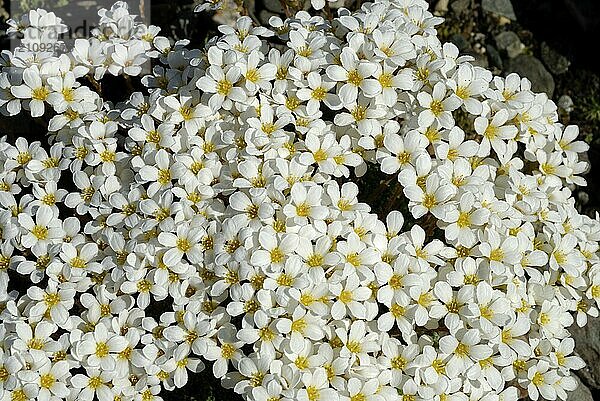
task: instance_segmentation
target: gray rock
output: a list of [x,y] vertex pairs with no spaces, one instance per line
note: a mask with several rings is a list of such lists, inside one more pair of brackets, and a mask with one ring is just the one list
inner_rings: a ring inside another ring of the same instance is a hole
[[570,61],[565,57],[552,48],[544,41],[541,46],[541,54],[542,60],[550,71],[554,74],[557,75],[564,73],[567,71],[570,65]]
[[270,18],[270,17],[278,15],[278,14],[271,12],[267,10],[261,10],[258,15],[258,20],[266,26],[268,26],[268,22]]
[[506,52],[511,59],[521,54],[525,46],[522,43],[520,39],[516,33],[511,31],[505,31],[498,34],[495,38],[496,44],[498,47],[498,49],[506,51]]
[[486,47],[486,51],[491,65],[497,67],[498,69],[502,69],[503,67],[503,61],[498,51],[495,47],[491,45],[487,45]]
[[451,2],[450,6],[454,13],[459,14],[463,14],[461,13],[468,11],[471,6],[471,0],[455,0]]
[[283,8],[281,2],[278,0],[263,0],[264,7],[269,11],[270,11],[274,13],[283,13]]
[[578,387],[572,392],[568,394],[566,401],[594,401],[591,390],[584,384],[581,381],[576,374],[572,374],[578,383]]
[[435,6],[434,10],[438,13],[441,14],[445,14],[448,10],[448,8],[449,0],[438,0],[438,1]]
[[514,21],[517,19],[511,2],[510,0],[482,0],[482,7],[484,11],[500,15]]
[[472,62],[471,61],[472,65],[478,66],[483,68],[487,68],[489,67],[489,63],[488,58],[486,54],[476,53],[471,53],[471,55],[475,58]]
[[597,362],[600,361],[600,319],[588,319],[588,324],[582,328],[574,324],[569,328],[576,345],[575,350],[576,354],[583,358],[587,365],[586,367],[578,371],[577,374],[588,387],[594,390],[600,390],[600,363]]
[[535,92],[545,92],[551,99],[555,88],[555,83],[553,77],[546,69],[541,61],[530,55],[521,54],[515,58],[508,60],[506,71],[508,73],[514,72],[523,77],[527,77],[532,82],[532,90]]
[[470,49],[470,45],[463,35],[459,34],[454,34],[450,39],[451,42],[456,45],[460,52],[462,53],[468,49]]

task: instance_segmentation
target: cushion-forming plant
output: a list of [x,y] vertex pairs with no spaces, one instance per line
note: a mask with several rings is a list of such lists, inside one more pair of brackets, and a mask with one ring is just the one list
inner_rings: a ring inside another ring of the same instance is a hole
[[[226,27],[201,50],[186,49],[187,41],[172,43],[155,27],[138,24],[123,1],[100,11],[100,22],[91,39],[77,39],[72,48],[63,49],[53,33],[67,31],[55,14],[38,9],[11,23],[12,31],[24,34],[19,48],[0,54],[0,111],[5,119],[23,112],[44,125],[44,141],[0,139],[0,400],[160,400],[160,391],[185,386],[189,374],[209,366],[223,384],[250,400],[349,401],[514,401],[521,397],[562,399],[577,386],[570,370],[583,368],[568,330],[570,324],[585,325],[589,316],[597,317],[600,298],[599,221],[578,213],[571,192],[588,165],[578,158],[588,145],[578,140],[578,127],[559,124],[556,105],[544,94],[532,93],[530,81],[512,74],[502,78],[474,65],[451,44],[440,44],[434,27],[443,21],[430,13],[424,0],[379,0],[353,12],[343,8],[330,20],[301,11],[286,20],[272,16],[269,27],[254,26],[248,16]],[[398,178],[409,214],[393,211],[383,221],[358,199],[359,189],[353,180],[364,175],[369,167]],[[144,89],[117,103],[105,100],[106,75],[120,76],[125,92],[139,76]]]

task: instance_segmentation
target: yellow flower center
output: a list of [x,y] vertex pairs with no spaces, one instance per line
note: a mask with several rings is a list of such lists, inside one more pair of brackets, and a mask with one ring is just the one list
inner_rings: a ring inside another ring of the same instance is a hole
[[116,157],[116,153],[112,151],[108,150],[104,150],[104,151],[100,153],[100,159],[105,163],[110,163],[115,161]]
[[498,134],[498,127],[492,125],[488,125],[488,126],[485,130],[483,135],[490,140],[492,140],[496,138]]
[[246,72],[246,80],[251,82],[254,83],[258,82],[261,79],[260,74],[257,69],[251,69]]
[[398,154],[397,158],[400,164],[403,165],[409,163],[411,160],[411,153],[405,151],[399,154]]
[[403,370],[405,367],[407,363],[406,359],[405,359],[401,356],[396,356],[391,359],[391,365],[392,369],[399,370]]
[[430,103],[430,108],[432,112],[436,117],[440,115],[443,111],[444,113],[444,108],[442,102],[439,100],[432,100],[431,105]]
[[478,274],[470,274],[464,276],[464,281],[465,285],[474,285],[478,283],[480,281],[478,276],[476,275]]
[[293,277],[287,274],[283,273],[279,275],[276,281],[279,286],[283,286],[290,287],[293,283]]
[[[298,49],[297,54],[300,56],[305,57],[309,57],[311,56],[313,52],[311,48],[309,46],[305,45]],[[287,73],[287,68],[286,70],[286,75]]]
[[355,86],[359,86],[361,83],[363,79],[358,70],[355,69],[350,71],[347,74],[347,82]]
[[316,88],[312,91],[311,96],[314,99],[318,101],[323,101],[321,100],[325,99],[327,93],[326,89],[322,87],[317,87],[319,88]]
[[298,369],[303,370],[307,368],[308,368],[309,365],[308,358],[307,358],[303,356],[298,356],[294,362],[294,363]]
[[512,364],[514,369],[518,372],[522,372],[526,371],[527,367],[527,365],[526,361],[520,359],[516,359]]
[[437,202],[434,195],[426,193],[423,200],[423,205],[426,209],[430,210],[436,206],[437,204]]
[[462,358],[468,356],[469,350],[469,346],[465,344],[461,343],[459,343],[456,348],[455,353],[457,355]]
[[366,396],[362,393],[358,393],[355,395],[350,397],[350,401],[366,401]]
[[233,344],[228,343],[224,343],[221,347],[221,354],[224,359],[231,359],[234,355],[237,350]]
[[460,98],[464,100],[469,98],[470,96],[470,92],[468,88],[468,87],[463,86],[459,86],[456,91],[456,95]]
[[149,292],[152,286],[152,285],[149,280],[143,279],[139,281],[138,281],[136,285],[139,292],[144,293],[145,293]]
[[176,245],[177,249],[184,253],[190,250],[192,246],[188,239],[186,238],[178,238],[176,242]]
[[259,338],[263,341],[268,342],[272,341],[275,337],[275,333],[267,327],[262,327],[264,328],[259,329]]
[[397,290],[401,288],[402,288],[403,282],[403,278],[401,275],[397,274],[393,274],[391,278],[389,279],[388,283],[392,289]]
[[502,249],[500,248],[496,248],[496,249],[491,250],[489,259],[492,261],[494,261],[498,262],[502,261],[504,257],[504,253]]
[[567,257],[564,252],[560,251],[561,250],[557,250],[553,252],[553,255],[558,265],[564,265],[567,261]]
[[351,114],[355,121],[361,121],[367,118],[367,108],[364,106],[358,105],[352,109]]
[[324,161],[328,159],[328,155],[326,151],[322,149],[318,149],[317,151],[313,153],[313,157],[316,162],[319,163]]
[[54,194],[48,194],[44,196],[41,199],[44,204],[51,206],[55,204],[56,202],[56,198]]
[[393,75],[390,73],[383,73],[379,76],[378,80],[382,88],[390,88],[392,87],[393,79]]
[[470,227],[470,212],[460,212],[457,222],[457,225],[461,228]]
[[357,267],[361,265],[361,258],[359,254],[355,252],[352,252],[347,255],[346,256],[346,261],[355,267]]
[[487,305],[480,305],[479,307],[481,316],[489,320],[494,316],[494,313],[492,309]]
[[45,341],[36,337],[32,337],[27,343],[27,345],[29,349],[42,350],[45,344]]
[[347,304],[353,301],[353,295],[351,291],[347,290],[342,290],[339,296],[339,299],[342,303]]
[[43,240],[47,239],[48,235],[48,231],[49,231],[47,227],[39,225],[37,225],[32,228],[31,233],[39,240]]
[[32,92],[32,99],[35,100],[45,101],[48,97],[50,93],[50,90],[46,87],[45,86],[41,86],[41,87],[33,89]]
[[[284,66],[280,66],[277,68],[276,79],[279,80],[285,80],[287,76],[288,72],[288,68]],[[298,54],[300,54],[299,52]]]
[[5,382],[8,378],[10,375],[8,371],[4,365],[0,366],[0,382]]
[[545,379],[543,374],[539,371],[535,373],[532,379],[532,383],[536,386],[538,387],[544,384]]
[[157,182],[162,185],[166,185],[170,183],[171,181],[171,174],[169,169],[161,169],[158,171]]
[[183,120],[188,121],[192,119],[194,114],[194,111],[192,107],[186,106],[182,106],[181,108],[180,106],[179,112],[183,119]]
[[88,381],[88,387],[95,390],[103,384],[104,384],[103,380],[98,376],[93,376],[95,377],[90,377]]
[[161,136],[159,132],[155,130],[150,130],[146,135],[146,141],[150,143],[156,144],[160,143],[161,139]]
[[40,387],[48,389],[52,388],[56,380],[54,376],[52,374],[48,373],[40,376]]
[[436,358],[432,363],[431,365],[438,374],[445,374],[445,365],[446,365],[444,361]]
[[394,303],[390,308],[390,311],[395,318],[403,317],[405,313],[405,309],[403,306]]
[[77,268],[85,268],[86,266],[86,262],[81,257],[77,256],[77,257],[72,258],[69,263],[70,263],[72,267]]
[[21,165],[23,165],[27,163],[32,160],[32,157],[30,153],[28,152],[20,152],[17,156],[16,161]]
[[95,355],[100,358],[106,357],[107,356],[109,352],[109,348],[107,344],[104,342],[97,342],[96,345]]
[[545,325],[549,324],[551,320],[550,316],[547,313],[543,312],[539,314],[539,319],[538,319],[540,324]]
[[361,343],[355,340],[351,340],[353,341],[349,341],[346,346],[349,351],[356,354],[356,353],[360,353],[362,349]]
[[307,264],[311,267],[317,267],[322,265],[324,261],[324,256],[319,254],[311,254],[307,260]]
[[449,313],[458,313],[462,305],[459,303],[457,299],[453,298],[446,306],[448,310]]
[[302,203],[296,206],[296,214],[301,217],[306,217],[310,215],[311,207],[305,202]]
[[266,134],[269,136],[274,132],[277,130],[277,126],[273,123],[263,123],[261,126],[261,130]]
[[57,305],[58,305],[61,300],[60,296],[56,293],[48,293],[44,295],[44,301],[48,307],[49,308],[51,308]]
[[419,296],[418,303],[420,305],[426,308],[431,305],[431,304],[433,301],[433,297],[431,293],[427,292],[428,293],[423,293]]
[[320,398],[320,393],[319,389],[314,386],[309,386],[306,388],[307,396],[309,401],[318,401]]
[[306,328],[308,325],[304,318],[300,318],[300,319],[293,321],[291,325],[291,330],[295,332],[303,333]]
[[72,102],[74,99],[74,90],[71,88],[64,88],[61,93],[62,93],[63,97],[64,98],[66,102]]
[[591,288],[591,294],[593,298],[600,298],[600,285],[593,285]]

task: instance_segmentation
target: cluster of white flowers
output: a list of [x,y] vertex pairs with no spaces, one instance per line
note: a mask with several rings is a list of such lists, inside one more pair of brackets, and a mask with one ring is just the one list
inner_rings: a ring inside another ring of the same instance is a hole
[[[11,26],[30,42],[0,57],[0,112],[6,116],[26,111],[47,125],[47,143],[0,139],[0,400],[160,400],[160,390],[185,386],[189,372],[199,372],[208,365],[225,386],[254,401],[514,401],[526,394],[533,399],[563,399],[577,384],[569,371],[583,367],[567,328],[597,314],[600,301],[600,222],[576,212],[570,187],[586,184],[580,176],[587,164],[577,158],[588,146],[577,141],[578,127],[558,124],[555,104],[543,94],[532,93],[529,81],[512,74],[502,79],[473,64],[451,44],[440,44],[434,27],[443,21],[429,13],[424,0],[377,0],[352,13],[342,7],[332,21],[302,11],[286,21],[273,16],[268,27],[253,27],[250,18],[243,17],[200,50],[186,50],[186,40],[173,44],[154,27],[137,24],[122,1],[101,12],[99,28],[90,40],[79,39],[67,53],[34,51],[30,43],[46,43],[61,25],[55,14],[36,9]],[[368,164],[398,177],[411,217],[392,211],[383,222],[357,199],[359,188],[351,180],[366,173]],[[154,62],[152,73],[140,79],[146,89],[117,104],[102,100],[103,76],[138,77],[149,60]]]

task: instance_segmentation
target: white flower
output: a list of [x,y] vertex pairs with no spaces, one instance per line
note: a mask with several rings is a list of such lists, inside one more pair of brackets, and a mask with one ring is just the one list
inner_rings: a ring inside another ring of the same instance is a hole
[[470,248],[476,244],[477,238],[476,234],[477,226],[481,226],[487,222],[489,217],[489,211],[486,209],[478,209],[474,208],[475,198],[471,193],[466,193],[461,196],[458,209],[448,211],[444,220],[450,223],[444,230],[446,238],[450,241],[455,241],[460,245]]
[[168,248],[163,256],[163,262],[174,271],[179,272],[183,272],[181,265],[183,256],[193,263],[199,263],[202,259],[202,248],[201,241],[202,232],[196,229],[194,224],[186,223],[177,225],[176,234],[165,232],[160,233],[158,239],[161,244]]
[[311,372],[307,372],[302,375],[302,381],[304,388],[300,389],[298,393],[298,400],[301,401],[336,401],[339,399],[338,392],[334,389],[329,387],[329,383],[327,379],[327,373],[325,369],[321,367],[318,367]]
[[78,396],[84,399],[91,399],[95,396],[101,401],[110,401],[114,399],[115,395],[111,387],[111,381],[115,376],[114,372],[102,370],[89,367],[91,368],[86,368],[86,375],[82,374],[76,374],[71,378],[71,382],[76,389],[80,389]]
[[439,176],[435,175],[430,175],[426,180],[424,190],[416,185],[403,188],[404,193],[410,201],[409,206],[414,217],[418,218],[429,212],[438,218],[443,218],[447,212],[448,208],[444,204],[454,195],[454,191],[451,185],[442,183]]
[[230,361],[237,363],[241,359],[242,355],[240,348],[242,344],[240,341],[235,338],[235,333],[231,327],[223,327],[217,335],[220,344],[209,344],[207,349],[203,356],[210,361],[214,361],[213,368],[213,373],[216,378],[222,378],[227,372]]
[[65,382],[67,377],[69,376],[69,363],[66,361],[59,361],[55,363],[50,362],[50,360],[44,357],[43,362],[39,365],[35,371],[31,370],[26,371],[25,382],[34,382],[39,387],[39,391],[37,395],[37,399],[45,401],[55,398],[63,399],[68,396],[70,392]]
[[24,84],[12,87],[11,92],[14,96],[20,99],[29,99],[28,107],[32,117],[39,117],[43,115],[45,111],[44,103],[48,100],[51,90],[48,86],[43,83],[40,72],[37,66],[34,65],[28,68],[23,71],[23,78]]
[[227,109],[232,107],[232,102],[242,102],[246,99],[246,95],[243,89],[234,85],[241,79],[241,72],[239,68],[234,65],[229,65],[224,71],[221,65],[214,65],[208,66],[207,74],[199,79],[197,83],[198,88],[209,93],[213,93],[209,101],[209,106],[211,110],[216,111],[223,107]]
[[295,183],[291,189],[291,199],[292,203],[285,205],[283,209],[284,214],[289,218],[293,220],[294,224],[305,225],[308,223],[308,218],[314,221],[323,220],[326,218],[329,212],[326,206],[320,206],[323,194],[322,186],[311,186],[301,183]]
[[445,353],[452,355],[446,365],[446,371],[449,377],[453,378],[469,369],[474,363],[487,358],[492,355],[492,348],[481,343],[480,332],[476,329],[472,329],[466,330],[462,329],[457,332],[456,337],[451,335],[446,336],[440,339],[440,350]]
[[377,68],[375,64],[367,61],[361,61],[353,50],[349,47],[345,47],[340,56],[341,66],[335,65],[328,66],[326,70],[327,75],[331,80],[344,83],[339,90],[338,94],[342,104],[347,105],[356,101],[359,93],[359,88],[365,96],[372,97],[381,91],[381,84],[375,79],[371,79]]
[[118,353],[124,350],[127,346],[126,340],[121,336],[111,332],[107,328],[104,324],[100,323],[95,328],[93,332],[87,333],[83,336],[81,342],[76,344],[77,353],[82,357],[86,357],[87,363],[93,367],[99,367],[104,371],[110,371],[114,369],[116,363],[115,359]]
[[454,126],[454,119],[451,112],[460,107],[460,100],[457,96],[453,95],[446,97],[447,88],[443,83],[439,82],[434,85],[432,93],[420,92],[417,96],[419,103],[424,110],[419,113],[418,122],[420,127],[430,127],[435,120],[441,125],[439,126],[450,129]]
[[415,164],[417,159],[426,152],[427,142],[427,138],[416,131],[410,131],[404,138],[396,134],[390,134],[385,136],[384,141],[385,150],[379,151],[381,159],[381,170],[388,174],[393,174],[410,164]]
[[59,288],[55,281],[49,281],[47,289],[45,291],[37,287],[31,287],[27,290],[27,294],[32,300],[36,301],[30,310],[31,316],[39,319],[49,315],[49,319],[56,324],[62,327],[68,327],[68,322],[70,318],[68,310],[73,307],[75,290],[71,288]]
[[[100,20],[89,39],[79,39],[59,57],[53,51],[62,44],[51,34],[67,29],[53,13],[37,10],[9,23],[9,32],[22,32],[25,37],[14,50],[0,53],[0,113],[10,117],[26,110],[48,137],[36,142],[10,136],[0,139],[0,359],[0,400],[114,399],[148,401],[187,383],[190,373],[205,369],[201,357],[211,362],[214,376],[250,401],[343,401],[446,400],[517,401],[518,397],[565,399],[577,384],[570,372],[583,366],[568,332],[574,320],[583,327],[600,306],[600,222],[580,213],[572,196],[575,186],[585,186],[587,144],[577,140],[578,128],[560,124],[557,106],[544,94],[532,93],[530,81],[513,73],[502,79],[475,65],[451,43],[441,44],[435,29],[443,20],[432,15],[423,0],[365,1],[358,10],[340,8],[334,16],[323,0],[285,20],[273,15],[267,27],[255,26],[248,15],[218,28],[219,35],[206,41],[202,49],[188,48],[189,40],[159,36],[159,28],[138,23],[124,1],[99,11]],[[150,59],[154,68],[145,78],[132,80]],[[367,174],[370,163],[390,178]],[[50,51],[32,51],[32,45],[52,44]],[[112,84],[123,83],[117,103]],[[217,0],[199,9],[227,6]],[[108,71],[118,79],[102,79]]]
[[358,319],[362,319],[366,318],[366,310],[363,304],[371,295],[371,290],[366,287],[360,287],[360,282],[358,277],[356,274],[352,274],[345,278],[345,284],[333,284],[330,288],[331,293],[335,295],[336,299],[331,308],[331,314],[334,319],[339,320],[343,319],[350,311],[350,315]]
[[61,221],[57,217],[54,210],[50,207],[46,205],[42,205],[37,210],[35,214],[35,221],[27,214],[23,213],[19,214],[19,224],[27,231],[21,238],[21,244],[26,247],[31,249],[33,253],[43,254],[49,245],[62,242],[63,233]]
[[548,361],[541,360],[527,370],[527,377],[529,381],[527,388],[528,394],[533,400],[537,400],[540,394],[546,400],[556,400],[556,391],[554,387],[555,383],[559,380],[559,377],[555,370],[550,370]]
[[476,132],[483,137],[478,154],[482,156],[488,155],[490,152],[490,146],[499,155],[506,153],[506,144],[505,140],[514,139],[518,131],[517,127],[513,125],[506,125],[510,116],[506,109],[499,110],[492,116],[491,121],[486,117],[478,117],[475,119],[474,126]]
[[323,102],[328,107],[332,109],[338,109],[341,105],[338,98],[335,94],[329,91],[335,86],[335,83],[325,79],[315,71],[308,73],[307,80],[308,87],[300,87],[296,94],[300,100],[307,101],[307,112],[310,114],[315,114],[320,108],[320,103]]

